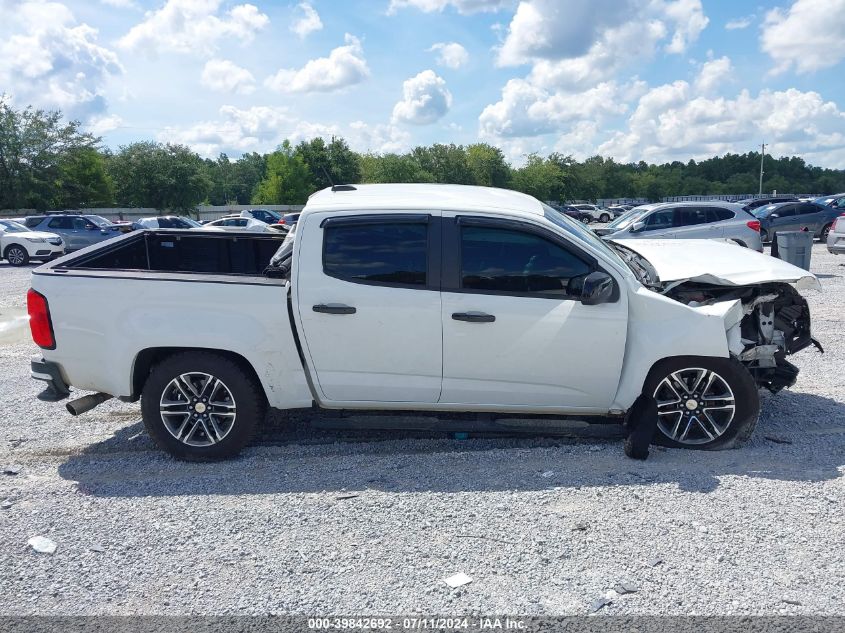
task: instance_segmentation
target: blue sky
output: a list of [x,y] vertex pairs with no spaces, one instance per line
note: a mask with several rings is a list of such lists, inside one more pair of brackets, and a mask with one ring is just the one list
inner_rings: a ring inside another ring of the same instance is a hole
[[358,151],[403,151],[418,144],[490,142],[501,147],[517,165],[527,153],[560,151],[581,158],[598,153],[625,161],[663,162],[752,150],[765,141],[774,154],[796,154],[815,164],[845,169],[845,0],[784,0],[772,3],[713,0],[317,0],[306,2],[196,0],[0,0],[0,88],[14,104],[62,109],[100,135],[111,148],[140,139],[186,143],[205,156],[270,150],[286,138],[341,135]]

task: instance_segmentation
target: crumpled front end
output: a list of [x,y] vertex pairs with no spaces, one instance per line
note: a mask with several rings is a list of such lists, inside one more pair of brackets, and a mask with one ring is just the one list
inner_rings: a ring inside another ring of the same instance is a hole
[[688,282],[669,288],[664,294],[688,306],[705,311],[717,311],[723,314],[730,352],[746,366],[759,385],[775,393],[795,383],[800,370],[785,358],[813,344],[822,352],[820,344],[812,338],[810,310],[806,300],[794,287],[786,283],[774,283],[743,287],[714,285],[698,282]]

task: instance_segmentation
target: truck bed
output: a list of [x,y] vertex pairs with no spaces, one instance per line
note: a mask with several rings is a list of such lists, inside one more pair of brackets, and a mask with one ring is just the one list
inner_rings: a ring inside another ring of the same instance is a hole
[[[55,260],[34,270],[32,287],[47,298],[56,339],[55,350],[42,350],[43,359],[59,363],[66,382],[80,389],[97,391],[128,399],[138,398],[137,372],[156,350],[201,349],[220,350],[242,357],[255,368],[271,406],[283,408],[310,406],[312,401],[293,336],[288,309],[288,281],[263,276],[266,265],[283,240],[283,236],[189,231],[139,231]],[[74,277],[74,283],[66,283],[64,277]]]

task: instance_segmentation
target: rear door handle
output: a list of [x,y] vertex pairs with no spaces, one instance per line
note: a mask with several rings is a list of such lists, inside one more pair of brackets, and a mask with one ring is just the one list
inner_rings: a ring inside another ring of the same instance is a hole
[[313,306],[313,312],[328,314],[347,315],[356,313],[356,308],[342,304],[318,304]]
[[486,323],[495,322],[496,316],[485,313],[472,311],[474,312],[456,313],[452,313],[452,319],[454,320],[472,323]]

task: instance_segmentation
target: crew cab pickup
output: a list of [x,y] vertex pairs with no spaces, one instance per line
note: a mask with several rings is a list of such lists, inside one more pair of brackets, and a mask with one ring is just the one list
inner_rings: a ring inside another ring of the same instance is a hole
[[81,414],[109,397],[140,402],[148,434],[166,451],[182,458],[220,458],[237,454],[249,441],[268,407],[382,411],[475,412],[502,417],[552,415],[623,423],[640,395],[657,400],[657,440],[674,447],[720,448],[749,437],[759,412],[758,386],[775,391],[794,384],[799,370],[784,358],[812,344],[809,307],[797,288],[819,288],[815,276],[782,261],[729,243],[703,240],[604,241],[583,226],[527,195],[498,189],[444,185],[344,185],[312,194],[294,231],[286,236],[167,230],[137,231],[36,268],[28,298],[33,338],[43,351],[32,359],[32,376],[49,384],[41,398],[62,400],[75,388],[97,392],[67,404],[71,413]]

